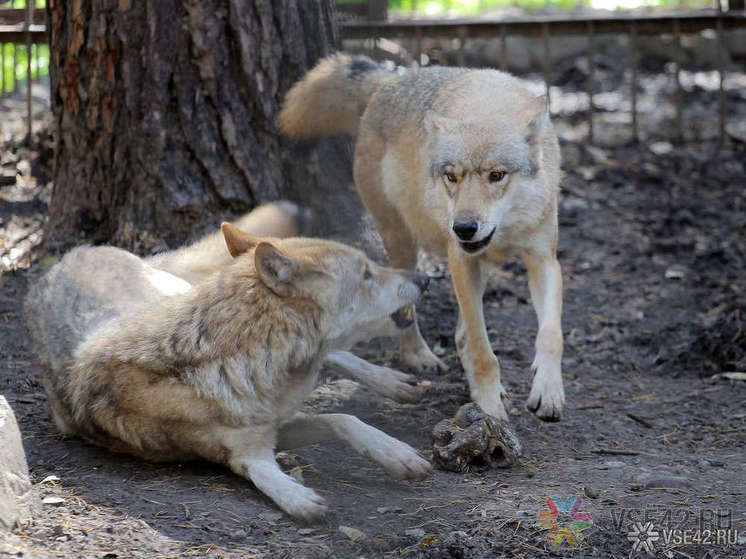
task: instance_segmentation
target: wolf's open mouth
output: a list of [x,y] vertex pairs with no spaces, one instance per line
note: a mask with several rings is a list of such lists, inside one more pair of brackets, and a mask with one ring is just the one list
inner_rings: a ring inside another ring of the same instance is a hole
[[404,329],[410,326],[414,323],[414,319],[411,305],[406,307],[402,307],[395,312],[390,315],[397,328]]
[[496,228],[493,228],[491,232],[485,237],[482,240],[474,242],[460,242],[460,245],[463,250],[469,253],[473,253],[477,252],[489,244],[495,232]]

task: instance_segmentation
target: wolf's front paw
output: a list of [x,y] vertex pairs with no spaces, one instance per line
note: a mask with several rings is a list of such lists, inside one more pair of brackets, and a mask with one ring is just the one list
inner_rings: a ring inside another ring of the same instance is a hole
[[317,520],[326,514],[327,510],[327,506],[324,499],[311,489],[296,483],[291,491],[285,491],[281,498],[277,498],[277,503],[280,508],[292,517],[309,522]]
[[508,416],[503,401],[506,396],[506,393],[500,381],[496,379],[487,385],[481,386],[472,392],[472,400],[487,414],[499,420],[507,422]]
[[560,421],[562,415],[562,411],[565,401],[565,397],[561,373],[548,374],[539,369],[534,377],[531,390],[526,403],[526,408],[531,411],[540,419],[544,421],[553,422]]
[[411,446],[397,439],[381,433],[379,440],[371,444],[367,450],[366,454],[390,473],[395,479],[421,480],[431,471],[432,465],[418,454]]
[[411,447],[407,444],[400,441],[396,441],[397,445],[391,445],[387,451],[388,455],[386,464],[382,464],[391,475],[396,479],[419,480],[424,479],[430,472],[432,468],[431,463],[422,457]]
[[413,376],[390,368],[383,367],[377,376],[375,390],[383,396],[391,399],[400,403],[418,403],[422,398],[425,390],[417,384],[417,378]]
[[412,369],[418,372],[423,372],[426,370],[434,370],[438,372],[443,372],[448,369],[447,365],[433,353],[427,345],[424,344],[419,347],[408,350],[403,349],[401,357],[405,364]]

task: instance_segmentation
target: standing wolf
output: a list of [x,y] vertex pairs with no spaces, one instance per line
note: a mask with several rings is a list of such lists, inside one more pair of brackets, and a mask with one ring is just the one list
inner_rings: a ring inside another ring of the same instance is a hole
[[[535,374],[527,405],[541,420],[558,421],[565,401],[561,375],[562,337],[561,325],[562,277],[556,254],[558,238],[557,205],[560,175],[560,156],[557,138],[548,116],[546,99],[535,97],[521,80],[499,71],[433,67],[399,73],[386,72],[366,57],[352,57],[339,54],[323,60],[289,91],[280,118],[281,129],[292,138],[306,138],[337,133],[357,134],[353,176],[364,203],[372,213],[393,266],[414,269],[419,245],[447,256],[460,310],[455,342],[469,382],[472,398],[486,413],[506,420],[498,359],[491,350],[481,306],[489,265],[517,253],[528,267],[529,287],[539,324],[533,368]],[[426,345],[415,322],[401,337],[402,360],[415,369],[444,365]]]
[[249,236],[229,224],[222,226],[226,244],[234,259],[229,265],[218,265],[214,273],[193,285],[122,250],[110,247],[83,247],[72,250],[32,287],[27,300],[27,318],[38,351],[52,415],[59,429],[110,449],[157,461],[200,458],[228,465],[237,474],[247,478],[291,516],[312,520],[327,510],[321,497],[282,472],[275,460],[274,451],[340,438],[399,478],[421,479],[431,466],[409,446],[347,414],[298,414],[298,409],[317,382],[320,366],[328,353],[347,348],[383,322],[403,323],[398,311],[415,303],[426,286],[426,276],[377,266],[357,250],[335,242],[306,238],[264,239]]

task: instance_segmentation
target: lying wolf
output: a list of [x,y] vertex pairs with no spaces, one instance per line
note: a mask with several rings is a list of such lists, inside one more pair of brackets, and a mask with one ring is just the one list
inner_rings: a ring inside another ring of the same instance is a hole
[[[223,227],[224,233],[231,236],[229,245],[238,253],[251,248],[242,244],[253,236],[282,238],[308,235],[313,218],[310,211],[287,201],[263,204],[232,222],[233,228]],[[414,376],[386,367],[371,363],[347,351],[331,351],[326,357],[324,365],[370,388],[381,395],[401,403],[412,403],[420,401],[424,392]],[[160,253],[146,259],[146,263],[154,268],[168,272],[192,284],[200,283],[221,267],[229,265],[232,261],[232,256],[227,247],[223,232],[219,231],[208,235],[196,242],[179,249]],[[379,328],[373,328],[361,334],[369,339],[375,336],[394,335],[398,333],[389,319]],[[402,321],[411,322],[411,318],[402,314]],[[409,308],[402,313],[410,313]]]
[[[565,399],[561,373],[563,343],[561,326],[562,276],[556,254],[558,238],[557,204],[560,175],[560,156],[557,138],[549,119],[546,98],[536,98],[521,80],[499,71],[433,67],[396,73],[385,71],[366,57],[352,57],[339,54],[323,60],[289,91],[280,116],[281,129],[292,138],[306,138],[345,132],[357,135],[354,160],[354,177],[360,196],[376,221],[392,266],[414,270],[419,244],[447,256],[460,310],[455,342],[470,385],[472,398],[486,413],[507,420],[502,398],[504,394],[498,361],[490,346],[483,315],[482,300],[490,265],[518,253],[528,268],[530,292],[539,323],[533,368],[535,374],[527,405],[541,420],[559,420]],[[424,342],[415,322],[401,337],[402,360],[415,369],[444,366]]]
[[426,276],[376,265],[357,250],[335,242],[307,238],[263,239],[249,236],[224,223],[226,242],[234,260],[194,286],[124,251],[110,247],[80,247],[70,252],[31,288],[26,304],[29,327],[41,361],[45,388],[56,426],[62,431],[110,449],[157,461],[200,458],[223,464],[250,480],[289,515],[311,521],[327,510],[322,498],[282,472],[275,460],[274,451],[338,438],[346,441],[358,452],[373,459],[396,478],[422,479],[431,466],[408,445],[346,414],[305,415],[297,411],[316,383],[320,366],[329,352],[346,348],[393,316],[402,324],[399,312],[417,301],[427,284]]

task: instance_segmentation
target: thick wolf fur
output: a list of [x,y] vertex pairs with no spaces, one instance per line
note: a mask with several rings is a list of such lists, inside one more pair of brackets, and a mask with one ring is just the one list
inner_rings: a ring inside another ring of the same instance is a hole
[[[232,260],[226,248],[226,244],[219,230],[195,243],[177,250],[160,253],[147,259],[147,263],[155,268],[167,271],[191,283],[195,283],[213,272],[220,266],[229,264]],[[288,201],[282,201],[262,205],[233,222],[236,227],[248,234],[256,236],[282,238],[309,235],[312,218],[310,211]]]
[[252,482],[291,516],[312,520],[326,511],[323,499],[282,472],[274,459],[274,450],[340,438],[399,478],[421,479],[431,467],[412,448],[347,414],[304,415],[297,410],[316,383],[320,366],[328,353],[347,348],[367,329],[420,297],[424,278],[407,271],[379,267],[357,250],[335,242],[302,238],[265,240],[245,235],[225,223],[226,238],[235,260],[194,286],[119,249],[108,247],[80,247],[70,252],[31,288],[26,304],[28,323],[42,364],[43,378],[54,420],[60,430],[113,450],[157,461],[199,458],[221,463]]
[[[372,389],[379,394],[401,403],[412,403],[420,401],[424,392],[414,376],[383,366],[374,364],[362,359],[347,351],[329,352],[324,365]],[[228,265],[233,261],[222,232],[217,231],[192,244],[176,250],[164,252],[146,259],[146,264],[174,275],[192,284],[200,283],[221,267]],[[240,251],[249,247],[239,247],[242,241],[254,236],[284,238],[308,234],[313,219],[310,210],[302,208],[290,202],[284,201],[262,205],[240,217],[232,223],[234,229],[225,231],[230,235],[230,231],[237,231],[238,237],[232,235],[231,242]],[[372,326],[366,331],[361,333],[361,340],[368,340],[378,336],[397,335],[396,329],[390,319]]]
[[[533,369],[536,373],[526,406],[544,420],[559,420],[565,400],[561,374],[562,336],[561,326],[562,280],[556,253],[558,239],[557,206],[560,176],[560,156],[558,142],[548,115],[546,99],[535,97],[521,80],[500,71],[434,67],[387,74],[366,58],[337,55],[324,60],[290,90],[279,119],[283,131],[292,138],[306,138],[328,134],[329,127],[357,135],[354,166],[355,182],[362,199],[374,217],[393,266],[414,269],[419,245],[448,257],[460,311],[455,341],[468,379],[473,400],[491,415],[506,419],[498,361],[490,346],[483,315],[482,300],[490,265],[517,253],[528,267],[530,291],[539,323]],[[402,360],[415,369],[445,366],[428,348],[416,325],[401,335]]]

